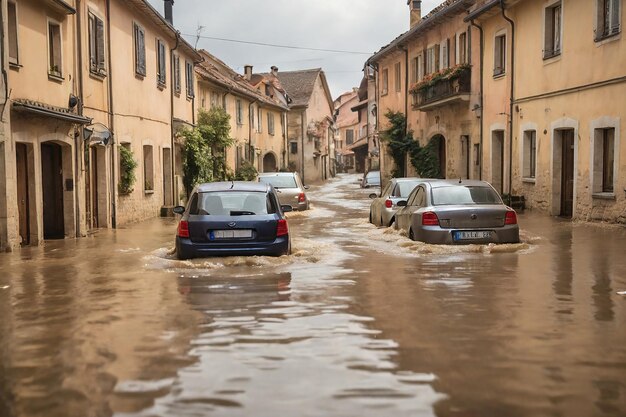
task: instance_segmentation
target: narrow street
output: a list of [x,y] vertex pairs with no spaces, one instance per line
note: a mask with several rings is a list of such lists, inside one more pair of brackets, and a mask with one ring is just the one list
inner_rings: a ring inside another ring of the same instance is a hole
[[343,175],[309,191],[313,210],[289,214],[294,254],[278,258],[219,258],[177,261],[172,251],[176,220],[156,219],[116,230],[103,230],[86,239],[45,242],[45,247],[30,247],[0,256],[0,417],[145,416],[462,416],[626,416],[626,297],[617,293],[626,290],[626,228],[573,223],[530,212],[519,215],[522,243],[514,245],[440,247],[413,242],[398,232],[368,224],[369,190],[360,190],[355,175]]

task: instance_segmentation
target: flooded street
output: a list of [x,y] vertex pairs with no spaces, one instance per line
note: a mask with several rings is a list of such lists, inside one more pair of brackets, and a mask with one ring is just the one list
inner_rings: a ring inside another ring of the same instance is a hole
[[288,215],[294,253],[287,257],[218,258],[178,261],[173,254],[174,220],[159,219],[77,240],[58,241],[0,256],[0,417],[63,416],[456,416],[626,416],[626,296],[617,293],[626,290],[626,228],[578,224],[529,213],[519,215],[522,243],[514,245],[433,246],[414,242],[394,230],[375,227],[367,222],[370,190],[359,190],[356,176],[344,175],[310,191],[313,210]]

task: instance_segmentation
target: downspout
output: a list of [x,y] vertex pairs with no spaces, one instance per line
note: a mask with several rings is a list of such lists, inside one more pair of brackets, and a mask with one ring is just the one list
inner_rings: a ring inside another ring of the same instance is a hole
[[286,170],[288,167],[288,161],[287,163],[288,155],[288,147],[287,128],[287,124],[286,120],[287,114],[283,111],[281,114],[281,128],[283,139],[282,163],[282,168]]
[[[171,191],[172,195],[171,204],[176,205],[177,197],[175,194],[176,189],[175,172],[176,157],[175,152],[175,148],[174,107],[175,82],[174,53],[179,48],[180,36],[179,32],[176,32],[176,43],[174,48],[170,52],[171,71],[170,72],[170,114],[171,146],[170,150],[171,158],[170,164],[171,178]],[[180,68],[180,60],[179,64],[178,68]],[[182,84],[181,89],[182,91]]]
[[[408,103],[409,71],[409,58],[408,60],[409,54],[407,46],[400,46],[400,49],[405,52],[405,95],[404,93],[405,101],[405,137],[408,136]],[[407,176],[408,174],[408,151],[405,155],[404,168],[404,175]]]
[[255,100],[251,101],[249,105],[249,112],[248,116],[249,128],[249,134],[248,149],[249,155],[248,162],[252,162],[252,140],[253,124],[252,119],[253,115],[252,110],[253,112],[252,106],[257,102],[256,98]]
[[[484,73],[484,34],[482,26],[475,23],[473,19],[470,22],[472,26],[476,27],[479,31],[480,39],[479,37],[480,49],[480,83],[479,104],[479,108],[481,113],[480,122],[479,154],[479,179],[482,180],[483,170],[483,150],[484,122],[483,118],[485,113],[483,108],[484,98],[484,81],[483,77]],[[471,46],[471,39],[470,44]]]
[[2,74],[2,78],[4,86],[4,101],[2,104],[2,109],[0,112],[0,121],[4,122],[4,115],[7,104],[9,100],[9,95],[8,76],[5,65],[6,65],[5,59],[4,48],[5,37],[4,30],[4,6],[3,2],[0,2],[0,44],[3,50],[0,54],[0,62]]
[[[77,109],[79,115],[83,116],[83,99],[84,95],[83,76],[83,69],[82,38],[82,15],[81,0],[76,0],[76,5],[77,13],[76,22],[77,56],[78,101]],[[77,186],[80,156],[83,153],[82,148],[84,145],[82,124],[79,132],[75,132],[75,147],[74,158],[75,170],[74,191],[76,210],[75,229],[76,227],[76,237],[81,237],[80,226],[80,208],[79,191]]]
[[111,168],[111,224],[113,229],[117,228],[116,213],[116,201],[117,195],[115,175],[115,147],[116,143],[114,135],[115,125],[113,91],[113,74],[111,62],[112,62],[111,41],[111,9],[110,4],[111,0],[106,0],[107,28],[107,50],[109,66],[108,81],[108,106],[109,128],[111,135],[111,156],[110,160]]
[[515,22],[506,15],[505,10],[504,0],[500,0],[502,16],[511,26],[511,72],[510,93],[509,116],[509,170],[508,187],[509,199],[512,194],[512,159],[513,137],[513,115],[514,93],[515,71]]
[[301,112],[301,179],[303,184],[305,184],[305,159],[304,154],[305,134],[305,129],[304,125],[305,121],[305,113],[306,109]]

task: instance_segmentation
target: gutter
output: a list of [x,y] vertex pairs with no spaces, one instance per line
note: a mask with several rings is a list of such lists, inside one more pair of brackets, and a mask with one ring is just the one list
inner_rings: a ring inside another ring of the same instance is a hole
[[111,133],[111,156],[110,160],[111,178],[111,224],[113,229],[117,229],[116,208],[116,202],[117,196],[115,168],[115,154],[116,144],[114,132],[115,128],[114,103],[113,96],[113,77],[111,43],[111,0],[106,0],[107,28],[107,47],[108,61],[110,68],[108,76],[108,101],[109,129]]
[[305,114],[306,110],[305,110],[301,112],[301,166],[301,175],[302,183],[305,184],[305,159],[304,155],[305,133],[305,125],[304,127],[305,119]]
[[515,22],[506,15],[505,10],[504,0],[500,0],[501,13],[503,18],[510,24],[511,28],[511,72],[510,93],[509,116],[509,172],[508,185],[509,199],[512,194],[512,159],[513,137],[513,111],[514,101],[515,63]]
[[[170,150],[171,158],[170,168],[171,174],[171,188],[172,198],[170,203],[174,205],[177,200],[175,194],[176,189],[175,174],[175,168],[176,160],[175,149],[174,106],[175,82],[174,53],[179,47],[180,34],[176,31],[176,43],[174,48],[170,50],[170,82],[171,80],[170,87],[170,131],[171,135],[170,142],[171,146]],[[194,126],[196,121],[193,121],[193,113],[192,115],[192,119]],[[192,112],[195,112],[193,108],[193,101],[192,104]],[[180,81],[182,91],[182,78]],[[180,68],[180,59],[179,64],[178,68]],[[186,66],[184,71],[187,71]]]
[[[484,77],[483,79],[484,71],[484,34],[482,26],[475,23],[473,19],[470,21],[471,25],[479,29],[480,57],[480,85],[479,104],[479,108],[481,112],[480,128],[479,149],[479,179],[482,180],[483,172],[483,163],[484,119]],[[470,43],[471,46],[471,40]]]
[[[80,237],[80,204],[78,188],[76,185],[78,179],[79,165],[80,158],[79,153],[84,155],[83,146],[84,148],[83,131],[81,128],[80,131],[74,134],[75,140],[74,154],[75,176],[74,192],[75,196],[76,214],[75,224],[76,232],[76,237]],[[82,22],[80,12],[76,19],[76,30],[77,48],[78,86],[78,102],[77,106],[78,114],[82,116],[83,114],[83,99],[84,95],[83,76],[83,65],[82,42],[80,41],[82,38]],[[76,6],[79,12],[81,11],[81,0],[76,0]]]

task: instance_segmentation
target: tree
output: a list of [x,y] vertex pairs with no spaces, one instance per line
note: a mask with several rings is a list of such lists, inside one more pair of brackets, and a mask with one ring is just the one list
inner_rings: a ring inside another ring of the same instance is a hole
[[217,106],[207,111],[200,108],[198,116],[198,130],[201,136],[211,151],[212,159],[212,173],[215,180],[220,181],[226,180],[229,175],[226,164],[226,149],[232,145],[235,141],[230,136],[230,115],[222,108]]
[[200,183],[209,182],[213,180],[211,151],[209,147],[201,135],[198,129],[191,130],[187,129],[180,133],[185,139],[185,144],[183,150],[183,182],[187,195],[189,196],[194,186]]

